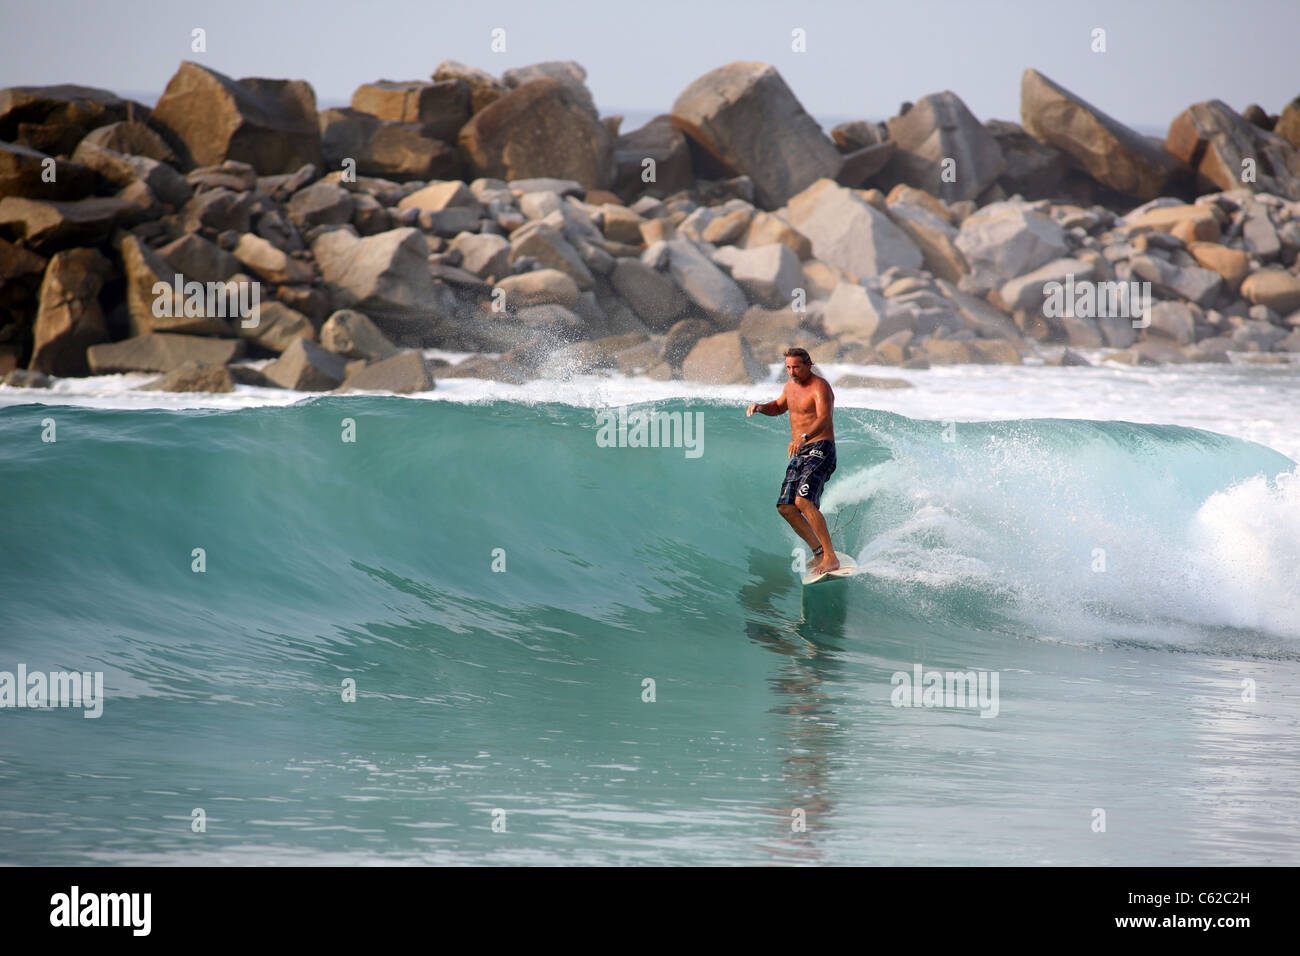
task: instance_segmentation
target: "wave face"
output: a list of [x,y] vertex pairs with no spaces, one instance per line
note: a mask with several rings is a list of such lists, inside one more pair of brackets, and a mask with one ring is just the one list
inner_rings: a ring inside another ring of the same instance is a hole
[[[85,639],[88,620],[153,643],[182,623],[189,634],[246,635],[248,653],[271,656],[264,629],[328,630],[342,620],[367,619],[400,626],[399,606],[414,599],[450,634],[474,627],[503,637],[537,630],[536,614],[560,614],[591,636],[612,625],[668,638],[656,614],[696,614],[720,630],[744,626],[735,598],[762,568],[789,565],[795,539],[773,508],[785,465],[785,420],[747,419],[733,406],[668,401],[652,407],[699,421],[698,448],[629,447],[589,409],[550,405],[469,405],[369,398],[331,399],[222,413],[18,408],[0,418],[6,538],[0,566],[11,628]],[[1240,651],[1266,653],[1292,647],[1300,636],[1300,489],[1290,460],[1259,445],[1187,428],[1112,422],[1038,420],[944,425],[858,408],[837,413],[839,465],[822,502],[839,548],[855,554],[869,574],[854,584],[891,613],[1090,639],[1142,637],[1174,643],[1233,631]],[[41,442],[42,420],[55,420],[55,442]],[[205,573],[191,570],[196,547],[205,551]],[[351,419],[356,440],[343,440]]]
[[[530,847],[513,846],[507,862],[764,861],[771,853],[729,843],[746,808],[824,804],[848,731],[811,731],[809,713],[848,726],[888,706],[890,672],[916,663],[993,667],[1044,683],[1023,699],[1043,701],[1041,756],[1015,764],[1024,775],[1062,749],[1056,680],[1109,687],[1126,676],[1077,649],[1114,647],[1168,661],[1226,657],[1293,670],[1300,648],[1300,482],[1290,459],[1259,445],[1182,427],[1060,420],[941,424],[856,408],[837,412],[838,466],[822,502],[839,548],[870,572],[805,597],[792,567],[795,538],[774,509],[786,462],[787,422],[753,417],[734,404],[664,401],[653,408],[702,421],[698,447],[613,447],[591,408],[333,397],[236,411],[99,410],[21,405],[0,411],[0,668],[103,670],[107,703],[98,722],[0,713],[25,731],[0,746],[0,831],[12,863],[85,860],[88,832],[116,833],[91,847],[101,860],[286,861],[363,858],[366,851],[436,861],[491,861],[500,850],[482,815],[514,798],[542,828],[573,793],[568,820],[587,814],[586,842],[559,826]],[[187,817],[203,799],[237,821],[225,856],[195,857]],[[93,769],[50,796],[51,753]],[[1100,860],[1071,846],[1026,848],[1024,860]],[[886,861],[888,842],[876,843],[821,859]],[[673,810],[704,780],[710,796],[689,815]],[[645,677],[658,677],[659,709],[640,711]],[[354,678],[360,702],[340,707],[340,685]],[[1107,713],[1101,698],[1078,712],[1083,722]],[[1020,775],[989,784],[1006,794],[1025,784]],[[520,780],[545,780],[528,805]],[[991,853],[1008,841],[990,829]]]

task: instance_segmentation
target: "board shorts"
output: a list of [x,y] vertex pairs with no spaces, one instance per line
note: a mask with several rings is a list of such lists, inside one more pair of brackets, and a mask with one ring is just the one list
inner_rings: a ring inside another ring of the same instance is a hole
[[809,443],[801,446],[790,460],[777,505],[794,504],[796,496],[806,498],[819,508],[825,483],[836,469],[835,441],[827,439]]

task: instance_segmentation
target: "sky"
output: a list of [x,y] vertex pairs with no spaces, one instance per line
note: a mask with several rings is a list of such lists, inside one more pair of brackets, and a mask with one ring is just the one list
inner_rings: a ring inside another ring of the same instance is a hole
[[[1138,0],[1074,2],[1011,0],[798,0],[569,0],[221,0],[0,0],[0,87],[76,83],[136,96],[151,107],[184,58],[236,77],[306,78],[315,88],[319,106],[346,105],[357,85],[379,79],[427,79],[440,61],[453,58],[498,75],[505,69],[541,61],[572,59],[584,65],[599,110],[646,117],[669,110],[676,96],[698,76],[736,59],[775,65],[808,111],[824,123],[851,118],[885,119],[895,114],[901,102],[944,90],[955,91],[978,118],[1019,120],[1019,81],[1024,68],[1032,66],[1101,109],[1144,132],[1161,133],[1188,104],[1218,97],[1239,111],[1255,101],[1274,114],[1300,92],[1300,0]],[[206,52],[191,51],[193,29],[206,30]],[[492,51],[493,30],[504,30],[505,51]],[[1094,52],[1094,30],[1105,30],[1105,52]],[[792,50],[796,29],[806,38],[804,51]]]

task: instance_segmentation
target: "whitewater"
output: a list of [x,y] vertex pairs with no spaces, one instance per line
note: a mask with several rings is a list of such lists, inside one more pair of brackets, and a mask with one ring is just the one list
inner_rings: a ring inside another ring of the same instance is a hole
[[[0,863],[367,863],[1292,864],[1300,862],[1300,758],[1295,747],[1300,700],[1300,368],[1244,365],[1144,368],[963,367],[910,370],[831,366],[822,371],[905,379],[911,388],[836,388],[838,465],[822,503],[837,546],[868,572],[814,594],[798,586],[798,541],[775,511],[789,434],[785,419],[745,419],[746,403],[774,399],[782,382],[717,387],[588,374],[515,386],[446,378],[424,396],[314,395],[250,388],[220,396],[131,391],[149,375],[62,380],[51,390],[0,389],[0,672],[103,672],[102,715],[0,706]],[[614,408],[698,421],[698,454],[596,440]],[[996,709],[898,702],[899,674],[991,674]]]

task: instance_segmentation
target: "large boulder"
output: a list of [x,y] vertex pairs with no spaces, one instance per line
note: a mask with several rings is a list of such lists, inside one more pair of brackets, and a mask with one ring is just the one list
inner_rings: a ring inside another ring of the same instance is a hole
[[260,302],[255,324],[245,327],[241,321],[234,326],[240,336],[269,351],[283,353],[299,338],[316,339],[316,331],[308,317],[277,300]]
[[729,269],[732,278],[753,302],[772,308],[790,307],[795,289],[802,287],[803,275],[799,259],[788,247],[779,243],[747,250],[726,246],[714,258]]
[[972,290],[982,294],[1055,259],[1066,257],[1069,251],[1063,227],[1050,218],[1017,203],[1003,202],[988,205],[965,219],[954,243],[972,269],[968,282]]
[[1180,267],[1153,255],[1135,255],[1130,260],[1133,275],[1139,279],[1151,282],[1153,291],[1158,295],[1175,297],[1194,302],[1202,306],[1208,306],[1213,303],[1223,284],[1222,277],[1214,271],[1193,266]]
[[207,166],[231,159],[249,163],[261,175],[292,173],[308,162],[320,167],[322,159],[314,90],[306,81],[251,78],[236,81],[212,69],[186,60],[171,80],[155,108],[153,118],[170,132],[171,146],[187,165]]
[[427,364],[419,351],[405,351],[351,372],[340,386],[338,391],[382,391],[400,394],[420,393],[431,390],[436,386]]
[[102,244],[119,228],[129,228],[141,219],[141,208],[128,200],[117,198],[93,198],[64,202],[24,199],[10,196],[0,200],[0,234],[15,239],[23,239],[28,247],[42,253],[75,246],[96,246]]
[[[613,191],[626,201],[632,201],[646,192],[660,196],[668,196],[682,190],[690,189],[694,181],[689,146],[685,136],[674,125],[667,114],[656,117],[640,128],[618,137],[615,152],[617,171]],[[647,164],[646,160],[653,160],[653,168]]]
[[240,262],[232,255],[197,233],[187,233],[176,240],[156,250],[158,255],[187,280],[196,280],[200,282],[224,282],[240,272]]
[[237,339],[224,339],[178,334],[155,333],[134,337],[119,342],[94,345],[87,348],[87,360],[92,374],[106,374],[126,372],[169,372],[190,361],[211,365],[224,365],[244,355],[246,343]]
[[339,185],[324,181],[319,181],[293,194],[286,206],[290,220],[300,229],[305,231],[319,225],[340,225],[350,221],[354,210],[354,202],[351,192]]
[[123,189],[138,181],[143,183],[163,202],[178,207],[182,205],[191,197],[193,189],[183,176],[168,164],[146,157],[126,155],[83,139],[73,154],[73,161],[95,172],[118,189]]
[[312,282],[314,275],[308,264],[291,257],[264,238],[246,232],[239,239],[233,251],[233,258],[263,279],[278,284],[292,283],[305,284]]
[[699,308],[721,328],[735,328],[749,305],[746,295],[735,282],[712,262],[707,255],[688,238],[678,237],[666,242],[668,257],[668,273],[674,281]]
[[927,207],[914,202],[901,200],[888,203],[888,216],[908,237],[922,253],[924,267],[936,276],[955,282],[969,272],[969,265],[955,243],[958,231],[946,218]]
[[149,110],[140,104],[122,98],[108,90],[70,85],[16,87],[0,90],[0,141],[19,144],[50,154],[70,155],[78,144],[90,131],[110,123],[136,118],[145,119],[149,114]]
[[180,275],[181,295],[176,294],[178,274],[163,258],[134,235],[127,234],[122,239],[119,249],[126,278],[126,297],[131,333],[138,336],[153,332],[186,333],[196,335],[230,335],[232,330],[226,318],[233,315],[229,297],[223,297],[220,308],[216,306],[216,296],[211,296],[214,308],[208,309],[208,285],[199,283],[198,279]]
[[1006,164],[997,141],[980,123],[955,93],[946,91],[924,97],[905,113],[889,121],[890,140],[896,145],[897,151],[886,173],[948,202],[976,198],[1005,171]]
[[329,350],[346,358],[379,361],[395,356],[399,352],[367,316],[354,310],[339,310],[331,315],[320,330],[320,343]]
[[352,109],[373,115],[384,121],[420,124],[428,137],[447,142],[454,142],[460,129],[471,116],[470,86],[462,80],[453,79],[439,82],[396,82],[385,80],[363,85],[354,92],[351,103]]
[[343,358],[328,351],[309,339],[297,338],[280,357],[266,366],[262,371],[265,376],[280,387],[302,391],[327,391],[335,388],[344,380],[347,365]]
[[860,278],[875,276],[892,267],[919,269],[923,262],[922,253],[907,235],[857,191],[839,186],[830,179],[821,179],[792,198],[787,206],[779,212],[781,218],[809,239],[815,259],[835,266]]
[[386,121],[368,113],[352,109],[328,109],[319,113],[322,152],[326,166],[338,170],[349,160],[355,162],[357,174],[401,181],[455,178],[461,174],[461,159],[455,147],[428,134],[428,128],[420,124]]
[[507,90],[513,90],[535,80],[545,78],[553,79],[565,86],[573,96],[574,100],[594,116],[598,114],[592,95],[586,85],[586,69],[574,61],[549,61],[506,70],[502,74],[501,79]]
[[353,308],[368,314],[385,332],[401,337],[417,332],[434,317],[433,304],[440,300],[427,263],[427,242],[418,229],[405,227],[362,238],[345,229],[329,231],[318,236],[312,244],[312,251],[330,293],[334,309]]
[[714,384],[752,384],[767,378],[767,371],[754,357],[748,342],[739,331],[729,331],[701,338],[689,352],[682,364],[682,377],[686,380]]
[[486,71],[457,62],[448,60],[439,64],[432,74],[432,79],[436,82],[459,80],[465,83],[470,91],[472,113],[476,114],[499,99],[506,91],[505,85]]
[[[1172,121],[1166,140],[1166,150],[1193,167],[1202,178],[1202,191],[1244,189],[1282,196],[1295,200],[1300,198],[1300,153],[1286,140],[1260,128],[1242,117],[1220,100],[1195,103]],[[1252,175],[1246,176],[1248,165]]]
[[19,144],[0,142],[0,196],[4,196],[51,200],[70,200],[85,197],[95,190],[96,178],[93,172],[77,163],[48,156],[44,153]]
[[653,268],[636,258],[619,258],[609,278],[615,289],[651,330],[658,332],[666,332],[686,308],[690,301],[675,283]]
[[144,122],[125,120],[98,127],[86,135],[81,142],[94,144],[126,155],[145,157],[176,166],[179,162],[174,152],[158,134]]
[[235,381],[226,365],[205,364],[194,361],[188,361],[161,377],[139,387],[139,390],[185,393],[193,392],[208,393],[228,393],[234,391]]
[[82,248],[62,251],[52,256],[42,284],[39,309],[34,328],[33,354],[28,368],[59,376],[85,376],[89,370],[86,359],[86,347],[105,341],[108,337],[105,319],[98,301],[99,292],[112,271],[110,263],[95,249]]
[[615,172],[613,136],[575,96],[569,87],[552,78],[539,78],[516,88],[473,116],[459,134],[459,145],[475,176],[512,180],[542,177],[576,180],[589,189],[607,189],[613,184]]
[[996,141],[1007,166],[997,182],[1008,196],[1019,194],[1029,201],[1057,196],[1070,166],[1066,155],[1054,147],[1043,143],[1026,133],[1019,124],[993,119],[985,122],[984,127]]
[[1143,201],[1165,194],[1184,167],[1178,160],[1142,136],[1030,67],[1024,71],[1021,86],[1021,118],[1025,131],[1040,141],[1065,153],[1100,183],[1116,191]]
[[1287,315],[1300,309],[1300,277],[1278,269],[1267,269],[1252,273],[1241,285],[1241,294],[1253,304],[1265,306],[1282,315]]
[[581,292],[572,278],[564,272],[554,269],[540,269],[534,271],[503,277],[496,284],[496,289],[501,290],[506,294],[504,300],[507,308],[513,310],[539,305],[556,304],[572,309],[577,305]]
[[805,110],[775,68],[762,63],[734,62],[698,78],[677,97],[671,112],[672,123],[699,144],[727,170],[753,180],[756,204],[771,211],[821,178],[834,179],[843,161],[834,144]]

